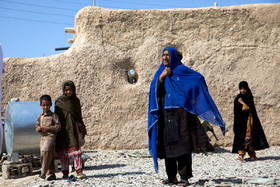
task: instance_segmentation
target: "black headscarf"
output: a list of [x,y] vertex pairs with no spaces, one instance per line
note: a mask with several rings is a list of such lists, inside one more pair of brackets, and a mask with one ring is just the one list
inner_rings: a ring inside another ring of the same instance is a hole
[[240,93],[239,95],[238,93],[237,99],[241,98],[246,105],[248,105],[251,110],[253,110],[253,109],[255,110],[254,102],[253,101],[253,96],[251,91],[249,87],[247,82],[245,81],[241,81],[239,84],[239,91],[242,87],[243,88],[246,90],[245,94]]

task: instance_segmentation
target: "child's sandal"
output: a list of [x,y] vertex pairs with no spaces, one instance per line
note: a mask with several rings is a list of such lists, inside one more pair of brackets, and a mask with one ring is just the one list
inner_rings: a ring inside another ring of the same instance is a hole
[[243,156],[238,156],[237,160],[239,160],[243,162],[244,160]]
[[73,175],[70,175],[67,181],[67,182],[76,181],[77,179],[78,178]]

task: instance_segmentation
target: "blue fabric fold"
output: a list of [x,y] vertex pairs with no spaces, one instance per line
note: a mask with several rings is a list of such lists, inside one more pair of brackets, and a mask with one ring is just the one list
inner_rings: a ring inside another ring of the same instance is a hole
[[[178,108],[182,108],[187,111],[198,116],[202,119],[211,123],[219,126],[224,136],[225,132],[225,124],[214,102],[209,93],[204,77],[199,73],[183,65],[178,56],[175,48],[171,47],[167,47],[162,51],[168,50],[169,54],[169,65],[171,69],[171,75],[167,76],[164,81],[165,91],[165,109]],[[164,64],[162,63],[156,73],[150,86],[149,101],[148,120],[149,153],[153,156],[154,166],[156,173],[158,173],[157,150],[157,130],[158,112],[159,110],[157,98],[157,85],[159,77],[165,68]]]

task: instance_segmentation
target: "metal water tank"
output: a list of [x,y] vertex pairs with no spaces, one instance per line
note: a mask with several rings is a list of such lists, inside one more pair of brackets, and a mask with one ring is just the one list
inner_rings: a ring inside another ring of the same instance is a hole
[[[4,133],[6,149],[9,156],[12,156],[13,153],[18,152],[18,154],[23,155],[39,154],[40,152],[39,144],[40,140],[40,135],[35,129],[36,124],[38,115],[43,112],[39,101],[25,101],[15,102],[9,101],[6,107],[4,123]],[[52,102],[51,110],[54,111],[54,102]]]

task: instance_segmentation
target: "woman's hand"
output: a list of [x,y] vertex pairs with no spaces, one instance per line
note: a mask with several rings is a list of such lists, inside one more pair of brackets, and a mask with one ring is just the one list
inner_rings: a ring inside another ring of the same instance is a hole
[[245,104],[242,99],[243,98],[239,98],[238,101],[240,104],[244,105]]
[[165,77],[171,74],[171,68],[170,67],[166,67],[162,73],[159,77],[160,82],[164,82],[162,81],[166,78]]
[[239,97],[238,102],[243,105],[242,108],[243,111],[245,111],[249,110],[249,106],[245,104],[241,98],[240,99]]

